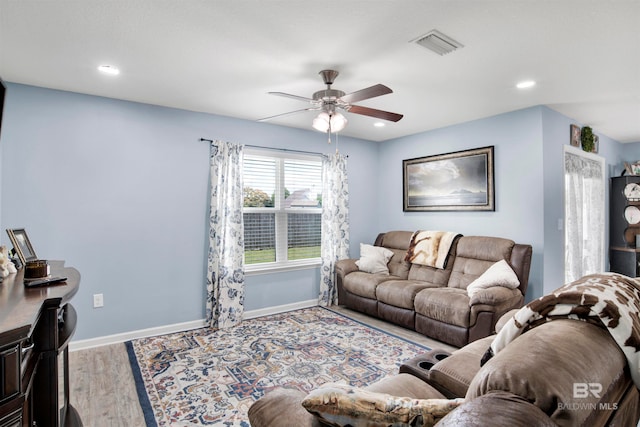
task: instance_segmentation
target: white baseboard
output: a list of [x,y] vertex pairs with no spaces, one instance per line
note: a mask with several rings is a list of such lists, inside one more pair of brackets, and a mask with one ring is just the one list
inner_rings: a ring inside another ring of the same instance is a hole
[[[156,327],[133,331],[89,339],[73,341],[69,343],[69,351],[75,351],[82,350],[101,346],[121,343],[135,339],[184,331],[206,327],[206,323],[205,319],[198,320]],[[317,299],[289,304],[244,312],[244,319],[250,319],[299,309],[312,307],[318,305]]]
[[316,299],[304,301],[261,309],[253,310],[245,312],[243,318],[246,320],[269,315],[275,314],[306,308],[313,307],[318,305],[318,300]]
[[122,343],[134,339],[183,331],[205,327],[205,319],[155,327],[127,332],[111,335],[83,340],[71,341],[69,345],[69,350],[74,351],[87,349],[107,345]]

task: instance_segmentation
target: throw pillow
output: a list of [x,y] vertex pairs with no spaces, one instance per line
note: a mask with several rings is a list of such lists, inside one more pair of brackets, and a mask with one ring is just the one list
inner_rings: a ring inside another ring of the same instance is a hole
[[512,289],[517,288],[520,284],[518,277],[505,259],[497,262],[490,267],[478,278],[468,285],[467,290],[469,297],[471,297],[480,290],[496,286],[506,287]]
[[409,426],[423,427],[432,426],[438,421],[462,403],[465,399],[414,399],[407,397],[398,397],[383,393],[379,393],[357,388],[344,384],[326,384],[312,392],[301,402],[304,408],[328,424],[334,426],[371,427],[386,427],[392,425],[396,427]]
[[359,270],[370,273],[378,273],[389,274],[388,266],[387,265],[389,261],[394,254],[394,252],[383,247],[379,247],[366,244],[360,244],[360,259],[356,261],[356,265],[358,266]]

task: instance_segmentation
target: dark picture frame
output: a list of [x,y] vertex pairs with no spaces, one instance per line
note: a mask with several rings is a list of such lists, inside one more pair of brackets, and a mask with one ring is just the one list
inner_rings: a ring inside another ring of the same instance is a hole
[[581,145],[581,127],[578,126],[574,124],[570,124],[570,145],[576,147],[580,147]]
[[25,263],[28,261],[38,260],[37,256],[29,239],[25,229],[6,229],[7,233],[18,256],[23,266],[27,264]]
[[488,146],[479,148],[411,159],[403,160],[403,208],[404,212],[417,211],[495,211],[494,172],[494,146]]

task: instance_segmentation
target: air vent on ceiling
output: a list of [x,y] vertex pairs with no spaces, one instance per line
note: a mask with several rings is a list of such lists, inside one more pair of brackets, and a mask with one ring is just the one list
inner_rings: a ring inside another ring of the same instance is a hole
[[433,30],[413,41],[419,45],[431,50],[440,55],[444,55],[464,46],[462,44],[436,30]]

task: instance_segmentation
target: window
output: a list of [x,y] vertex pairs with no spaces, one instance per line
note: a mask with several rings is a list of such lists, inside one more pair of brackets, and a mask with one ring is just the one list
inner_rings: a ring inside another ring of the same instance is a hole
[[244,201],[243,215],[244,220],[245,262],[247,271],[307,264],[319,262],[321,241],[322,167],[321,158],[314,156],[301,156],[277,152],[270,153],[246,150],[243,163]]
[[604,158],[572,147],[564,145],[565,177],[565,282],[569,283],[585,275],[604,271],[605,247],[604,243],[605,207],[605,165]]

